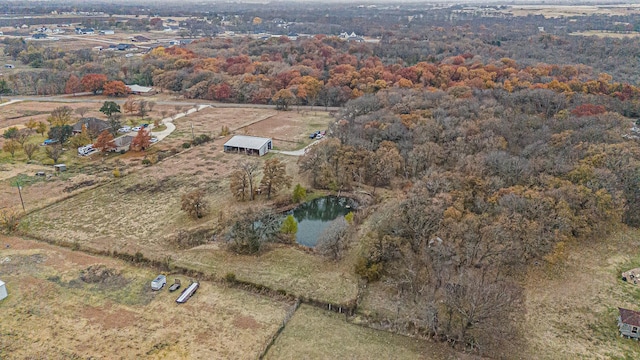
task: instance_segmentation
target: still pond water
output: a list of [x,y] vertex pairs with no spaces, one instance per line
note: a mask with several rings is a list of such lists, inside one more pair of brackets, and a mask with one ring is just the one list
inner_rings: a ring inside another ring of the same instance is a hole
[[350,212],[355,210],[357,204],[351,199],[343,197],[328,196],[326,197],[318,198],[302,204],[286,214],[292,214],[298,223],[298,231],[296,235],[296,242],[304,246],[315,247],[318,238],[331,221]]

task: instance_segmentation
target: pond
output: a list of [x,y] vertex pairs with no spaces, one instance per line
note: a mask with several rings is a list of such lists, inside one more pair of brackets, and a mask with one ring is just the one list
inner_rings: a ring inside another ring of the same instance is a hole
[[298,223],[298,230],[296,236],[296,242],[304,246],[315,247],[318,238],[331,221],[339,217],[347,214],[355,209],[357,205],[354,200],[344,197],[328,196],[315,199],[305,203],[290,211],[286,214],[292,214]]

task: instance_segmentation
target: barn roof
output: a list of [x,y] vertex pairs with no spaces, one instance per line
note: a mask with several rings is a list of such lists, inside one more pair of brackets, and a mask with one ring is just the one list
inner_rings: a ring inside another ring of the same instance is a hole
[[140,93],[146,93],[151,91],[153,89],[150,87],[146,87],[134,84],[132,85],[127,85],[131,92]]
[[225,146],[250,149],[259,149],[272,139],[266,138],[249,136],[241,135],[235,135],[228,141],[223,145]]
[[638,312],[631,310],[620,308],[619,309],[620,317],[622,323],[640,327],[640,312]]

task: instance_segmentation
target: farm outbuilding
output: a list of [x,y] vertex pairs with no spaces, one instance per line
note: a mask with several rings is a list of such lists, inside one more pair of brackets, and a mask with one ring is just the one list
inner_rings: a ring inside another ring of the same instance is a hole
[[618,326],[621,336],[637,340],[640,338],[640,313],[629,309],[619,308]]
[[224,151],[232,153],[243,153],[249,155],[257,155],[262,156],[269,152],[272,148],[272,140],[268,138],[254,137],[252,136],[236,135],[224,144]]
[[0,300],[2,300],[8,296],[5,283],[1,280],[0,281]]

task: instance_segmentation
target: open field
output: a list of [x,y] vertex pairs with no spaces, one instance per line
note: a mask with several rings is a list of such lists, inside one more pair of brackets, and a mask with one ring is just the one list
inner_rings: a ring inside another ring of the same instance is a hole
[[526,358],[549,359],[636,359],[640,357],[640,349],[637,342],[621,338],[617,327],[618,307],[639,311],[640,289],[620,280],[620,272],[637,267],[640,263],[640,230],[625,230],[593,245],[573,246],[569,251],[570,256],[565,264],[552,268],[535,268],[529,272],[525,284],[526,302],[523,326],[529,343],[529,350],[522,356]]
[[[146,269],[134,268],[116,260],[88,255],[32,241],[0,236],[2,251],[0,257],[0,273],[7,286],[9,297],[0,302],[0,312],[4,315],[0,325],[0,358],[7,359],[40,358],[60,358],[129,359],[133,358],[208,359],[218,358],[233,359],[256,358],[270,337],[277,329],[290,305],[261,296],[203,281],[199,290],[186,304],[179,305],[174,302],[180,292],[170,293],[165,289],[153,293],[149,284],[156,274]],[[110,272],[88,272],[89,267],[102,265]],[[184,286],[189,283],[187,278],[179,276]],[[83,270],[96,276],[81,276]],[[171,283],[175,277],[170,275],[168,279]]]
[[547,18],[598,15],[623,16],[640,13],[640,5],[636,4],[610,5],[561,5],[539,4],[533,5],[513,5],[503,12],[512,14],[516,16],[542,15]]
[[473,358],[457,354],[444,344],[438,344],[422,341],[371,329],[347,323],[342,315],[301,304],[301,306],[267,353],[266,359],[469,359]]
[[[149,258],[162,259],[170,255],[177,264],[223,277],[232,271],[239,279],[265,285],[295,294],[343,304],[355,298],[357,280],[351,269],[352,262],[331,263],[318,256],[295,247],[277,245],[259,257],[243,257],[229,253],[224,247],[222,234],[218,232],[222,222],[232,220],[236,213],[244,209],[268,206],[264,198],[251,202],[238,203],[228,194],[229,176],[238,162],[248,160],[247,156],[222,153],[223,138],[192,148],[157,164],[129,174],[33,213],[26,217],[23,223],[26,231],[41,238],[99,250],[124,251],[132,254],[139,251]],[[289,137],[302,139],[310,127],[319,126],[321,119],[330,120],[327,115],[319,115],[310,122],[293,118],[294,113],[281,114],[259,109],[220,109],[216,108],[192,114],[186,119],[175,120],[178,128],[167,140],[159,143],[157,148],[171,147],[171,139],[177,144],[191,138],[191,122],[197,134],[217,130],[221,125],[215,120],[227,121],[231,130],[264,118],[285,117],[289,121],[276,129],[291,131]],[[211,211],[208,216],[197,221],[189,219],[180,208],[180,196],[196,188],[205,190]],[[175,239],[184,231],[194,233],[210,243],[192,250],[175,248]],[[299,182],[295,157],[279,156],[287,165],[287,172],[293,176],[293,184]],[[257,129],[264,128],[267,137],[274,131],[270,126],[255,123]],[[141,157],[131,157],[127,154],[122,157],[132,163],[140,162]],[[274,155],[259,158],[250,158],[261,162]],[[288,197],[289,190],[283,190],[281,196]]]
[[227,126],[233,134],[247,135],[272,138],[275,149],[288,150],[300,149],[313,141],[308,138],[309,133],[327,128],[332,119],[328,113],[323,111],[306,111],[302,112],[290,111],[283,112],[270,109],[246,108],[216,108],[203,109],[186,117],[175,120],[176,130],[167,140],[175,140],[176,146],[192,138],[192,124],[194,135],[207,134],[213,137],[219,136],[222,126]]
[[597,30],[589,30],[591,31],[586,31],[570,33],[570,35],[579,36],[596,36],[602,38],[610,38],[621,39],[626,37],[633,38],[640,36],[640,33],[636,32],[624,33],[606,32]]

